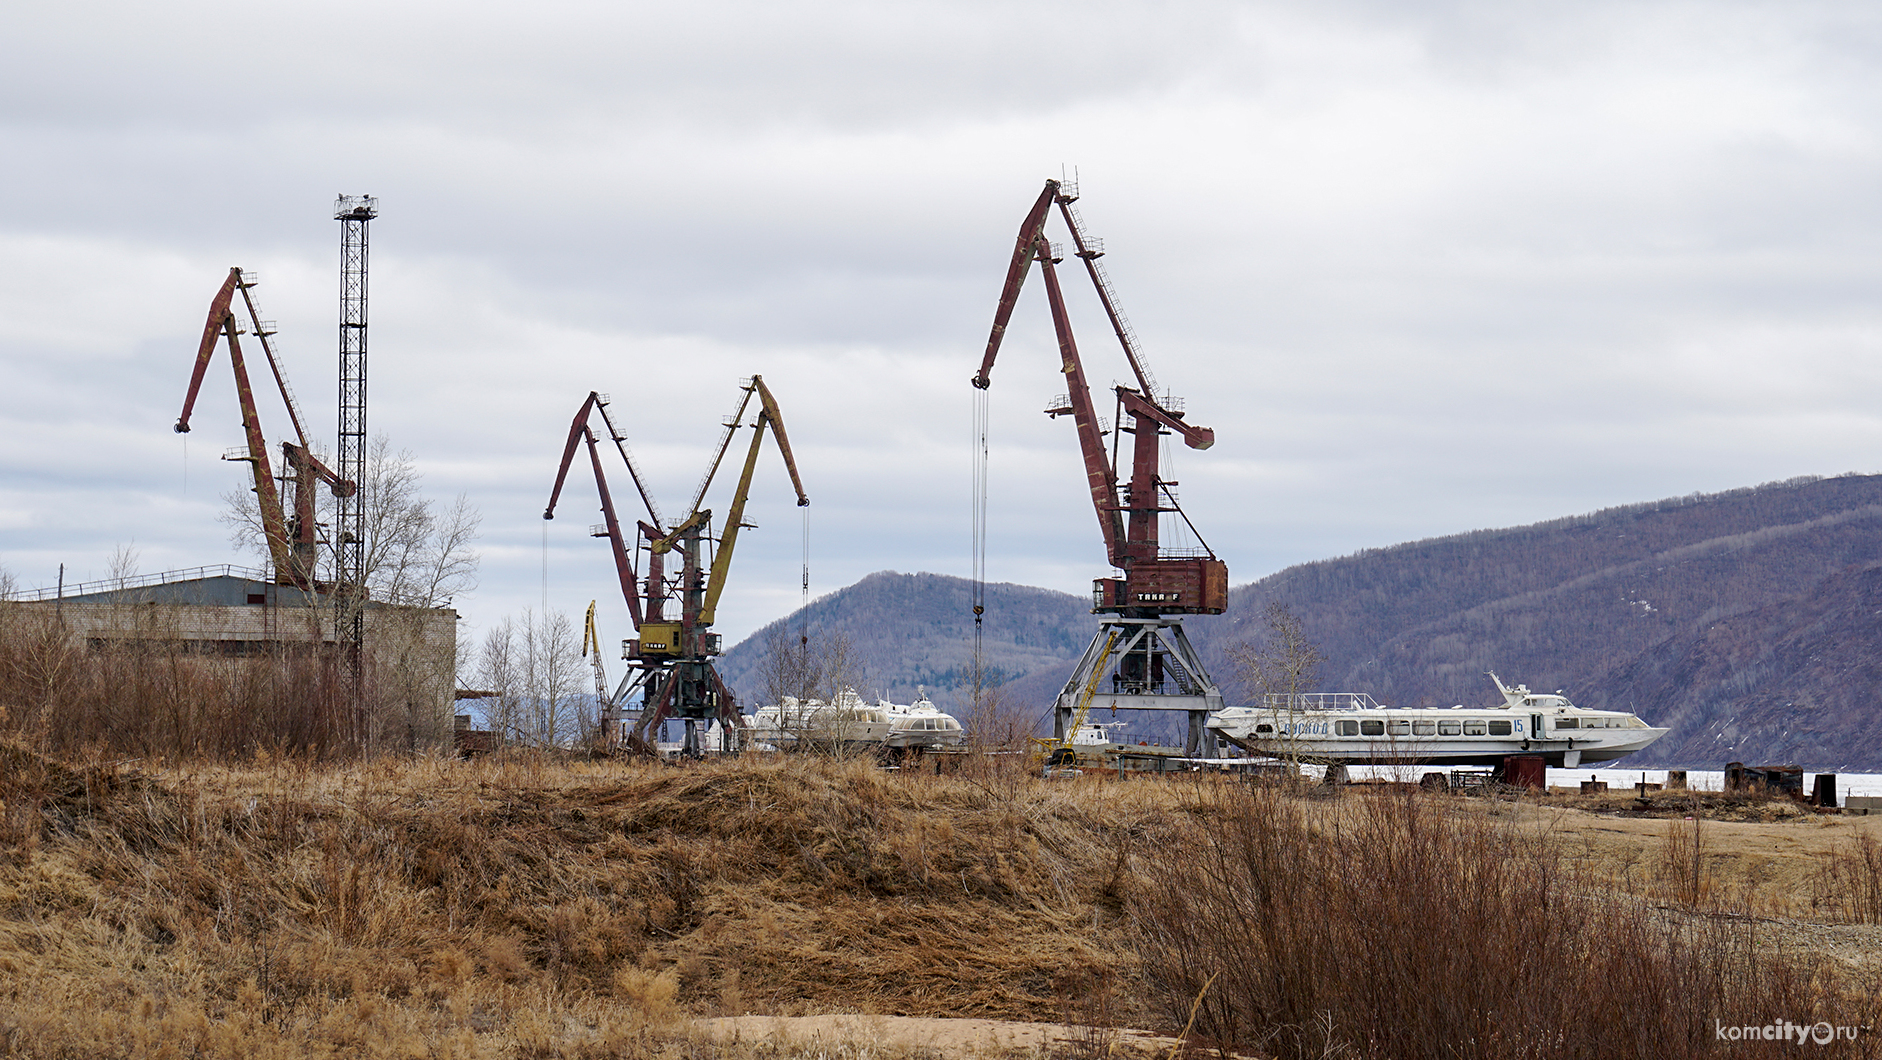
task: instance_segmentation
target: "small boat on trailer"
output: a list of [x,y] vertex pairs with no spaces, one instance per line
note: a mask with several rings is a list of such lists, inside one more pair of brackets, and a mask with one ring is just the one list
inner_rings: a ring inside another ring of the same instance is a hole
[[1576,707],[1562,693],[1535,693],[1520,684],[1511,689],[1493,671],[1490,675],[1505,702],[1495,707],[1409,708],[1382,706],[1365,693],[1315,693],[1267,695],[1260,707],[1227,708],[1210,716],[1208,730],[1253,754],[1328,765],[1410,763],[1500,766],[1510,756],[1539,756],[1550,766],[1569,768],[1616,760],[1644,749],[1670,730],[1651,726],[1632,713]]

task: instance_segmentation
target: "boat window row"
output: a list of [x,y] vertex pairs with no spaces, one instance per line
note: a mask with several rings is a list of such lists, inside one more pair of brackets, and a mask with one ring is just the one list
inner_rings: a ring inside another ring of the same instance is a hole
[[1340,736],[1510,736],[1513,732],[1512,721],[1477,719],[1405,720],[1342,720],[1337,722],[1336,734]]

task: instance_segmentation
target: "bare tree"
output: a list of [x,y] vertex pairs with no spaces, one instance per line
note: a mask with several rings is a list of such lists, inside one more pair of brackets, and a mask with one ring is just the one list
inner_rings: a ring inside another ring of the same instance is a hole
[[526,611],[524,622],[524,676],[526,693],[534,712],[534,737],[539,744],[564,745],[588,738],[593,726],[592,711],[583,709],[587,698],[584,693],[586,669],[580,656],[578,639],[568,615],[558,612],[536,617]]
[[505,742],[541,746],[569,746],[590,738],[597,720],[585,679],[589,671],[580,656],[579,643],[567,614],[538,615],[526,610],[520,621],[508,618],[485,635],[474,672],[478,688],[492,692],[493,700],[486,708],[488,724]]
[[115,588],[121,590],[127,587],[139,574],[139,554],[134,541],[128,545],[120,545],[115,549],[108,568],[108,577]]
[[522,690],[521,667],[517,657],[516,634],[513,620],[506,617],[501,624],[487,631],[478,654],[474,679],[477,688],[488,691],[493,695],[486,705],[486,725],[505,742],[522,737]]
[[366,579],[376,598],[423,608],[439,606],[458,594],[475,588],[479,558],[470,546],[477,536],[482,517],[462,493],[442,512],[435,512],[431,501],[420,494],[421,475],[409,451],[391,452],[385,435],[375,436],[368,455],[365,480],[361,485],[364,518]]
[[766,631],[766,652],[757,669],[766,703],[778,703],[787,695],[802,700],[818,699],[830,703],[840,691],[859,687],[866,679],[866,671],[849,636],[841,632],[827,631],[791,633],[784,623],[779,623]]
[[1021,747],[1027,734],[1028,726],[1022,710],[1004,688],[1003,675],[997,673],[983,674],[970,689],[970,700],[964,722],[970,744],[978,749],[1009,749]]
[[795,715],[780,709],[779,726],[793,735],[800,746],[822,746],[833,751],[852,743],[864,719],[857,712],[868,708],[846,700],[866,679],[865,670],[848,635],[834,631],[792,633],[782,622],[766,631],[767,651],[757,670],[766,702],[784,707],[788,697],[800,703]]
[[[409,606],[437,607],[476,587],[479,556],[472,547],[481,524],[481,515],[462,493],[441,512],[421,492],[422,476],[410,451],[393,452],[385,434],[375,435],[368,450],[363,482],[359,484],[365,531],[364,559],[366,580],[374,599]],[[253,487],[235,487],[221,494],[226,507],[220,518],[230,529],[232,545],[266,564],[271,560]],[[329,525],[333,522],[336,500],[322,487],[319,498],[323,517]],[[320,577],[333,580],[332,553],[322,554]]]
[[1301,696],[1317,683],[1326,656],[1306,634],[1298,617],[1283,603],[1275,601],[1268,604],[1264,612],[1268,632],[1259,644],[1244,643],[1230,647],[1227,653],[1247,687],[1267,705],[1278,702],[1287,715],[1287,759],[1297,761],[1294,751],[1296,714]]

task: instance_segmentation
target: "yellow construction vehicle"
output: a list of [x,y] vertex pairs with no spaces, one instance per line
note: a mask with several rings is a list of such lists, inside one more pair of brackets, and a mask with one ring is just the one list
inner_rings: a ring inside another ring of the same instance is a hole
[[1113,631],[1107,639],[1102,655],[1081,692],[1077,708],[1070,725],[1060,738],[1032,738],[1034,748],[1031,764],[1046,778],[1076,775],[1077,757],[1075,742],[1077,734],[1087,718],[1100,676],[1116,644],[1117,634]]

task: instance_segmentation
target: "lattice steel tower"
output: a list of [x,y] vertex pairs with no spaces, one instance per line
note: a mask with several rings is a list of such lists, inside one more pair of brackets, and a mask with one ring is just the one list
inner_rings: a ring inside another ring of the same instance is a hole
[[340,635],[359,645],[363,637],[363,606],[365,598],[365,552],[364,529],[367,380],[369,222],[378,215],[375,196],[338,196],[335,217],[342,225],[342,270],[339,357],[338,477],[362,486],[350,496],[339,498],[334,538],[336,553],[336,600],[339,606]]

